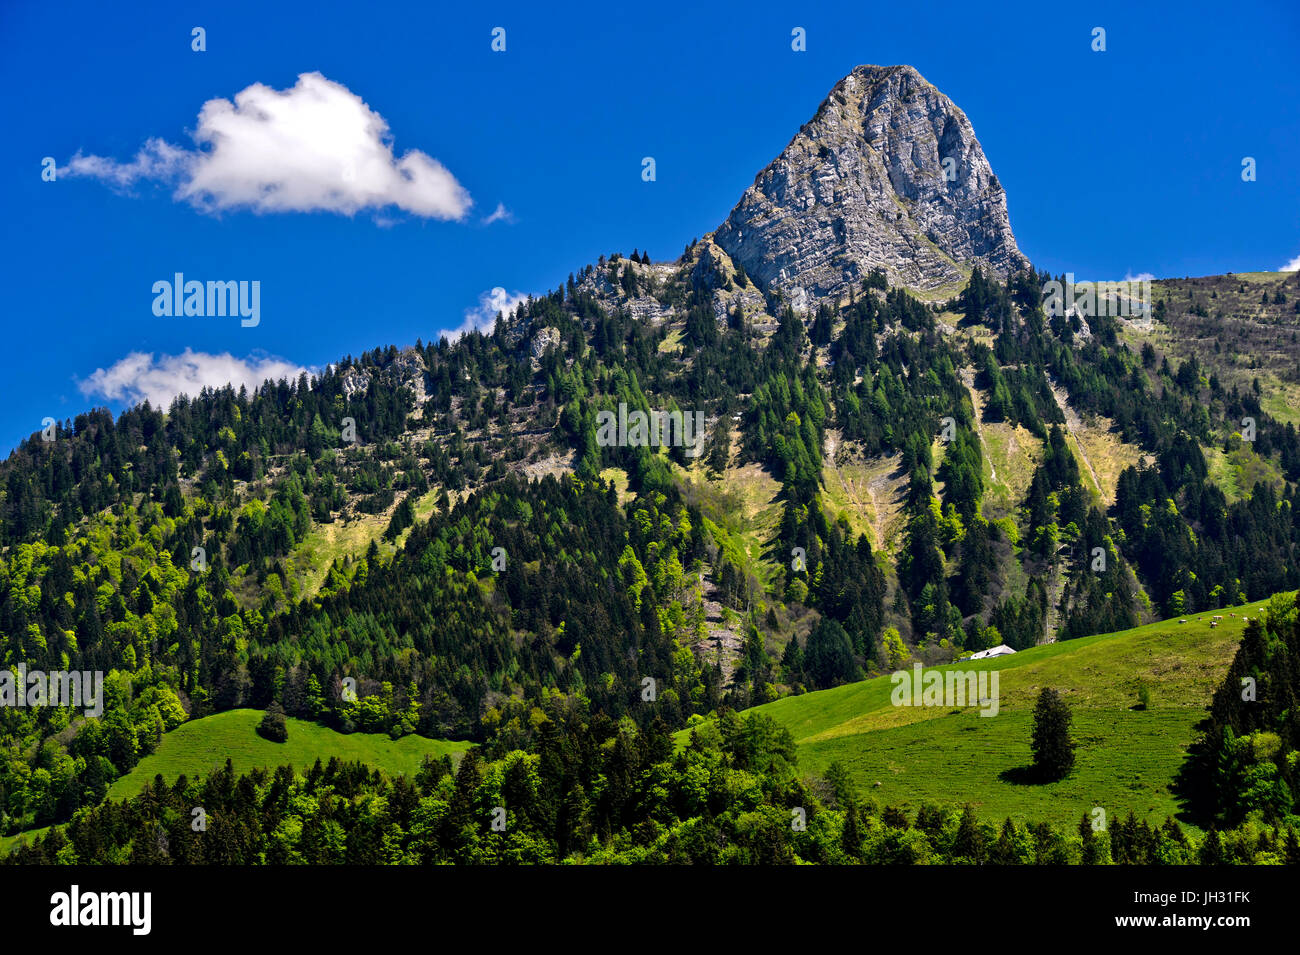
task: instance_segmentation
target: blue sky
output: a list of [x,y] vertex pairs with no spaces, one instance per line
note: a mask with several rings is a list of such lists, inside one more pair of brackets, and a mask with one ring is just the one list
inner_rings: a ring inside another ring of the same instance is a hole
[[[780,152],[837,80],[859,63],[910,63],[966,111],[1007,194],[1011,223],[1021,247],[1037,266],[1086,278],[1195,275],[1278,268],[1300,255],[1300,68],[1300,14],[1293,2],[1261,3],[1228,11],[1208,4],[1055,6],[956,4],[595,4],[548,11],[541,5],[331,4],[267,10],[264,3],[175,4],[10,3],[0,6],[0,79],[9,131],[0,155],[1,259],[8,306],[0,453],[42,425],[103,403],[117,411],[134,396],[190,381],[265,369],[312,367],[380,345],[408,343],[459,327],[490,289],[540,294],[603,253],[641,248],[664,260],[719,224],[760,169]],[[293,166],[292,148],[253,133],[261,156],[241,156],[242,140],[196,153],[201,107],[264,83],[248,107],[270,102],[314,71],[327,107],[355,117],[363,104],[387,124],[394,159],[414,164],[414,184],[402,185],[387,167],[369,166],[325,200],[299,197],[300,210],[250,210],[240,189],[261,165]],[[156,317],[152,285],[178,272],[191,279],[260,281],[260,323],[245,329],[237,318]],[[150,175],[115,188],[103,174],[125,175],[147,141],[157,139],[185,153],[147,153]],[[197,162],[210,189],[182,198]],[[48,155],[62,170],[54,183],[41,180],[41,162]],[[807,51],[791,51],[791,29],[806,29]],[[1106,29],[1106,52],[1091,50],[1093,27]],[[656,158],[656,181],[640,178],[645,155]],[[492,52],[492,29],[505,28],[506,52]],[[206,51],[190,49],[195,26],[206,30]],[[1240,178],[1246,156],[1256,159],[1256,182]]]

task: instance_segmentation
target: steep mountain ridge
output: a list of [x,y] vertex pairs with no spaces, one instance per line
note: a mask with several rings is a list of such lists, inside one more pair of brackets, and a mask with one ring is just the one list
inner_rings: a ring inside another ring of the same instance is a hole
[[836,297],[875,268],[883,268],[890,282],[929,292],[962,283],[975,263],[1002,277],[1028,265],[1017,246],[1009,224],[1005,195],[965,114],[910,66],[859,66],[837,84],[815,114],[774,161],[761,171],[716,234],[716,242],[763,285],[781,289],[799,311],[813,298]]

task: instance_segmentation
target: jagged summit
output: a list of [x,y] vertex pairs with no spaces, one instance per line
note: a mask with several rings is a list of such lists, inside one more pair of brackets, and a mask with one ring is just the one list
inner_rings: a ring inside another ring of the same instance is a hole
[[716,243],[765,287],[777,286],[800,308],[810,296],[837,295],[874,268],[884,268],[891,282],[926,291],[962,282],[976,262],[1001,275],[1027,264],[1010,229],[1004,194],[964,113],[911,66],[863,66],[841,80],[781,154],[758,175],[715,235]]

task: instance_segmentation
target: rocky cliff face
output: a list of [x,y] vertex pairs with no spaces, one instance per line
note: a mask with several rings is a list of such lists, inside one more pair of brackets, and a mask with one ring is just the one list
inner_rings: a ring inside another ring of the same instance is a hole
[[806,307],[809,296],[837,295],[878,267],[885,270],[891,283],[928,291],[961,282],[975,263],[1001,275],[1027,265],[1010,229],[1004,194],[964,113],[910,66],[861,66],[844,78],[776,160],[761,172],[715,235],[716,243],[765,288],[779,287],[798,308]]
[[[427,398],[429,381],[427,369],[423,357],[414,348],[405,348],[394,356],[378,374],[381,382],[392,387],[407,386],[414,392],[417,409]],[[349,399],[366,395],[375,376],[371,370],[354,367],[344,373],[341,383],[345,397]]]

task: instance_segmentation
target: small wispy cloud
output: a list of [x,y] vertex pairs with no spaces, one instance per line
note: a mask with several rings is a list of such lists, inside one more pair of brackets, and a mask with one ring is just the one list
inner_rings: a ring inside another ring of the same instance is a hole
[[1156,277],[1153,273],[1147,272],[1142,272],[1135,275],[1127,270],[1123,282],[1145,282],[1154,281]]
[[514,214],[507,209],[504,204],[499,202],[494,211],[482,220],[482,225],[490,225],[497,222],[513,223],[515,219]]
[[183,149],[173,146],[158,138],[150,138],[138,152],[134,160],[128,163],[120,163],[112,159],[93,155],[85,156],[80,153],[73,157],[66,166],[58,170],[58,175],[82,176],[98,179],[120,190],[128,189],[141,180],[172,181],[182,176],[187,165],[191,159],[191,154]]
[[97,396],[107,400],[132,405],[148,400],[152,406],[166,410],[177,395],[185,394],[195,398],[205,387],[220,388],[230,383],[237,391],[242,385],[251,391],[267,380],[295,379],[304,372],[311,373],[311,369],[271,356],[240,359],[228,353],[214,354],[193,351],[188,348],[181,354],[155,356],[151,353],[133,351],[107,368],[100,368],[78,383],[79,390],[87,397]]
[[452,341],[473,330],[490,332],[495,325],[498,316],[509,317],[519,305],[528,300],[528,295],[517,292],[508,293],[504,287],[497,286],[480,294],[478,305],[465,310],[463,323],[455,330],[443,330],[442,334]]
[[175,186],[174,198],[207,213],[246,208],[260,213],[325,211],[348,215],[394,207],[419,217],[462,221],[473,203],[468,192],[441,163],[418,149],[395,156],[388,122],[345,86],[314,72],[301,74],[293,87],[280,92],[258,82],[236,94],[233,101],[219,98],[203,103],[193,137],[196,148],[188,149],[151,137],[129,163],[78,152],[58,174],[98,179],[121,191],[145,181]]
[[1297,255],[1279,269],[1279,271],[1290,272],[1300,271],[1300,255]]

